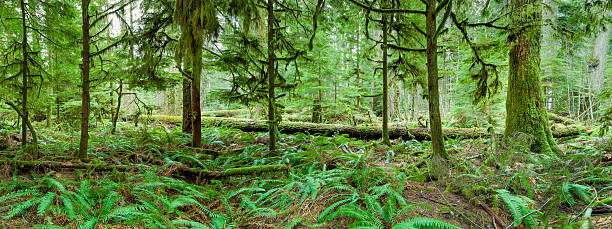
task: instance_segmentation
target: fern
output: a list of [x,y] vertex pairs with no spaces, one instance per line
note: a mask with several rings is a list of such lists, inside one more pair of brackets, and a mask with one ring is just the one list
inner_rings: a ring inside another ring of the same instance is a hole
[[21,189],[23,190],[18,190],[14,192],[9,193],[1,197],[0,198],[0,203],[2,203],[8,200],[20,197],[27,196],[37,196],[41,194],[37,189]]
[[592,197],[594,195],[590,192],[594,189],[593,188],[588,186],[577,184],[571,184],[566,182],[561,186],[561,191],[566,200],[569,205],[573,205],[577,203],[574,198],[575,195],[579,200],[585,201],[589,201]]
[[529,228],[535,228],[534,214],[533,216],[532,212],[535,211],[529,208],[529,203],[533,201],[526,197],[522,196],[518,196],[510,194],[507,190],[503,189],[496,190],[498,194],[506,205],[514,219],[513,223],[516,228],[522,223]]
[[15,207],[9,212],[7,216],[3,216],[2,218],[5,219],[10,219],[17,215],[21,214],[22,213],[30,207],[40,202],[40,198],[32,198],[20,204]]
[[54,199],[56,195],[55,193],[51,192],[47,192],[47,194],[41,198],[39,202],[40,202],[37,211],[37,215],[42,216],[49,207]]
[[431,218],[421,217],[416,217],[418,218],[413,218],[409,220],[399,224],[395,225],[392,229],[428,229],[432,228],[439,229],[461,229],[461,227],[456,226],[452,224],[439,220]]
[[54,225],[36,225],[32,227],[29,228],[34,229],[66,229],[69,227],[65,227]]
[[208,226],[197,222],[184,219],[174,219],[176,220],[172,220],[172,225],[177,226],[188,226],[193,229],[210,229],[210,227]]

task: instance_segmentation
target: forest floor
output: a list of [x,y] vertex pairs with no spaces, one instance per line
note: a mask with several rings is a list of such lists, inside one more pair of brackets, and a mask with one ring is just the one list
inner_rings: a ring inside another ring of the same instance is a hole
[[381,145],[379,141],[367,141],[350,138],[346,135],[324,136],[303,134],[281,135],[276,154],[267,150],[266,133],[250,133],[224,128],[203,128],[203,149],[196,150],[189,147],[190,137],[175,127],[157,123],[136,127],[122,122],[118,134],[111,135],[108,128],[97,128],[91,132],[89,163],[73,160],[72,154],[78,150],[78,130],[68,126],[41,128],[40,158],[35,161],[29,148],[19,149],[20,136],[16,130],[0,129],[0,228],[323,228],[347,228],[355,226],[372,226],[376,228],[390,228],[402,222],[411,222],[415,228],[448,227],[452,224],[464,228],[545,228],[580,228],[587,210],[592,213],[591,221],[594,228],[612,228],[612,143],[611,139],[584,135],[569,139],[558,139],[563,153],[559,155],[534,155],[519,143],[498,144],[494,138],[478,139],[447,139],[446,146],[451,156],[447,178],[436,180],[429,176],[428,165],[430,142],[392,140],[392,146]]

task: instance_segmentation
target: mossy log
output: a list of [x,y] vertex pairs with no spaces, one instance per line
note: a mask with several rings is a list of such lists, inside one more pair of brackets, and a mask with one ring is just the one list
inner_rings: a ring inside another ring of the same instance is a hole
[[[380,138],[382,134],[382,130],[380,126],[371,126],[359,125],[355,126],[335,124],[322,124],[302,122],[296,122],[284,121],[279,124],[279,131],[286,134],[301,133],[320,134],[329,136],[333,134],[347,134],[351,137],[365,139],[375,139]],[[239,129],[246,132],[264,132],[268,130],[267,122],[263,120],[238,119],[228,118],[202,117],[202,125],[205,127],[225,127]],[[430,138],[428,128],[418,127],[412,128],[408,128],[400,126],[389,126],[389,134],[391,138],[401,138],[405,140],[411,139],[426,140]],[[485,128],[444,128],[443,131],[446,136],[450,138],[477,138],[490,136]],[[573,136],[587,132],[586,127],[575,125],[566,126],[558,125],[553,128],[553,136],[558,137],[564,137]],[[164,116],[154,115],[152,116],[146,116],[147,119],[152,120],[173,123],[180,123],[182,117],[178,116]]]
[[[123,172],[132,170],[136,171],[139,166],[137,165],[124,165],[102,164],[79,163],[51,161],[38,161],[16,160],[1,160],[5,163],[0,162],[2,164],[10,164],[20,168],[25,168],[29,169],[34,168],[61,169],[82,169],[100,171],[108,171],[117,170]],[[271,172],[279,172],[289,171],[289,166],[282,164],[280,165],[267,165],[231,168],[224,171],[212,171],[186,167],[186,166],[177,168],[176,172],[181,175],[188,175],[199,176],[203,178],[216,178],[236,176],[254,175]]]
[[[330,135],[337,133],[340,134],[347,134],[352,137],[366,139],[375,139],[380,137],[382,133],[381,127],[360,125],[356,126],[333,124],[322,124],[303,122],[294,122],[284,121],[279,124],[279,131],[286,134],[303,133]],[[268,127],[266,120],[257,120],[224,118],[202,117],[202,125],[205,127],[225,127],[239,129],[246,132],[266,132]],[[408,128],[397,126],[389,126],[389,135],[393,138],[413,139],[422,140],[429,139],[429,129],[420,127],[414,128]],[[482,128],[448,128],[443,130],[447,137],[456,138],[460,137],[467,138],[477,138],[488,135],[486,129]],[[152,116],[146,116],[147,119],[172,123],[180,123],[181,116],[166,116],[154,115]]]
[[246,109],[234,109],[232,110],[225,110],[207,111],[203,111],[202,114],[203,117],[234,117],[247,112]]
[[554,123],[560,123],[566,125],[573,125],[578,123],[576,121],[569,118],[552,113],[547,113],[547,115],[548,119]]
[[180,174],[185,175],[199,176],[200,177],[209,179],[216,178],[236,176],[254,175],[272,172],[288,172],[290,168],[286,165],[283,164],[279,165],[271,165],[251,166],[247,167],[231,168],[220,172],[204,170],[194,168],[182,169],[178,170]]

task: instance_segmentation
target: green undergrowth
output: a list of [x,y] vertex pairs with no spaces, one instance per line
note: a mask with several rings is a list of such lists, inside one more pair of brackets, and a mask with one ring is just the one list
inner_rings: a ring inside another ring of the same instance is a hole
[[[276,153],[267,151],[265,134],[249,133],[223,128],[204,128],[202,136],[205,151],[189,148],[190,135],[181,133],[179,129],[157,126],[134,127],[121,125],[119,135],[110,135],[107,128],[95,128],[91,133],[89,156],[93,165],[134,166],[130,171],[104,171],[61,169],[37,169],[28,172],[20,170],[19,165],[5,168],[3,181],[0,185],[0,213],[4,222],[16,227],[53,228],[87,228],[110,227],[122,225],[149,228],[429,228],[433,225],[442,228],[460,228],[439,217],[421,217],[413,210],[430,211],[430,205],[409,203],[403,195],[406,183],[410,178],[400,169],[384,164],[373,166],[371,160],[379,154],[375,149],[380,147],[377,142],[356,140],[343,135],[330,137],[304,134],[282,135]],[[77,148],[77,135],[66,130],[71,126],[43,129],[42,160],[75,163],[70,156]],[[212,178],[181,174],[178,169],[189,168],[218,172],[263,165],[287,165],[290,169],[286,172],[267,172],[250,175]],[[7,164],[17,160],[28,160],[32,157],[27,153],[14,150],[6,159]],[[385,162],[405,160],[392,153],[385,155]],[[413,151],[408,145],[396,146],[398,152]],[[420,146],[418,154],[427,149],[416,142],[411,143]]]
[[[96,128],[91,133],[89,156],[92,164],[100,166],[128,166],[129,170],[110,169],[105,171],[37,168],[27,171],[12,163],[18,160],[31,160],[29,153],[13,146],[1,152],[5,165],[0,171],[2,182],[0,186],[0,226],[44,228],[110,228],[122,226],[146,228],[460,228],[477,228],[492,223],[489,217],[478,219],[479,204],[488,205],[511,225],[529,228],[541,228],[547,226],[578,225],[581,219],[577,217],[584,209],[610,205],[612,190],[608,142],[586,136],[563,143],[567,149],[563,155],[534,155],[523,147],[493,144],[494,139],[447,139],[446,146],[452,156],[449,185],[443,187],[429,176],[427,162],[431,145],[427,142],[395,140],[390,148],[377,142],[354,139],[344,135],[325,136],[304,134],[281,135],[277,152],[268,152],[266,133],[249,133],[227,128],[203,128],[203,150],[192,149],[189,145],[191,136],[165,125],[143,125],[136,127],[120,122],[119,134],[109,135],[110,128]],[[41,160],[77,163],[71,156],[78,148],[78,132],[72,132],[69,126],[41,127]],[[285,165],[289,170],[267,172],[263,170],[247,175],[208,177],[181,173],[182,169],[220,173],[256,167]],[[471,209],[450,204],[445,196],[465,196]],[[432,196],[436,201],[413,200],[409,197]]]

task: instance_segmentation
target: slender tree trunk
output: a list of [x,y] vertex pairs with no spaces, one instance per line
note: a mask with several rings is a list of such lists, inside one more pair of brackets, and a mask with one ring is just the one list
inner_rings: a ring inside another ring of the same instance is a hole
[[27,98],[28,78],[28,62],[27,33],[26,21],[25,14],[26,14],[25,9],[25,4],[24,0],[21,0],[20,3],[21,7],[22,25],[22,47],[23,59],[21,68],[22,74],[22,92],[21,90],[22,96],[22,110],[23,116],[21,128],[22,140],[22,147],[25,147],[27,143],[27,127],[26,123],[28,122]]
[[268,72],[268,111],[269,133],[269,151],[274,152],[276,151],[276,144],[277,120],[275,116],[275,74],[275,67],[274,38],[274,0],[268,0],[267,5],[268,20],[267,21],[268,25],[267,32],[268,64],[267,68]]
[[382,48],[382,61],[383,67],[382,65],[383,85],[383,103],[382,114],[383,118],[382,129],[382,136],[383,144],[390,145],[388,125],[389,111],[388,77],[387,60],[387,49],[388,18],[386,14],[383,14],[382,25],[382,41],[383,39]]
[[[191,48],[192,56],[192,73],[193,71],[192,77],[193,79],[191,89],[191,106],[193,117],[192,124],[193,132],[192,130],[193,143],[193,147],[198,148],[202,147],[201,138],[202,133],[201,130],[201,119],[200,96],[201,77],[202,69],[202,59],[203,37],[203,28],[200,26],[195,26],[193,29],[193,48]],[[200,4],[200,1],[196,0],[194,4]]]
[[121,103],[123,91],[123,81],[121,78],[119,81],[119,89],[117,97],[117,104],[115,112],[113,116],[111,134],[115,134],[117,123],[120,113]]
[[79,150],[77,157],[83,161],[87,161],[88,140],[89,138],[88,132],[89,128],[90,98],[90,81],[89,77],[90,73],[90,45],[89,24],[90,19],[88,11],[90,2],[90,0],[82,0],[82,6],[81,4],[82,14],[82,37],[83,47],[81,55],[82,55],[82,89],[81,120],[81,132]]
[[318,95],[317,99],[315,99],[313,106],[312,122],[317,123],[321,123],[322,121],[322,115],[321,117],[322,111],[322,104],[321,106],[322,100],[322,91],[321,86],[322,88],[321,75],[321,69],[319,65],[318,72],[318,77],[317,79],[319,88],[318,89]]
[[34,158],[38,158],[38,154],[37,139],[34,130],[29,121],[29,112],[27,108],[28,100],[27,91],[28,93],[28,75],[29,71],[28,66],[28,45],[26,21],[25,12],[25,4],[24,0],[21,0],[20,3],[21,7],[22,25],[22,50],[23,54],[22,69],[22,118],[22,147],[25,147],[27,144],[27,129],[30,128],[32,135],[32,144],[34,145],[33,156]]
[[512,0],[511,5],[513,8],[511,15],[511,26],[514,28],[524,28],[521,30],[511,30],[516,32],[511,32],[509,36],[512,45],[509,55],[509,67],[508,86],[506,108],[507,113],[505,134],[506,138],[511,138],[517,133],[525,133],[533,136],[531,151],[538,153],[543,153],[560,152],[553,138],[546,112],[546,102],[543,97],[540,76],[540,64],[541,26],[542,13],[541,0]]
[[[192,120],[191,97],[191,84],[190,80],[184,77],[183,76],[182,83],[182,131],[185,133],[191,133],[192,131],[192,123],[191,118]],[[185,64],[182,66],[190,66],[186,64]],[[186,72],[191,76],[190,72]]]
[[438,72],[437,57],[437,39],[436,30],[437,26],[436,21],[436,0],[429,0],[429,1],[426,7],[426,14],[427,56],[428,82],[428,105],[431,134],[432,148],[432,167],[430,170],[436,178],[441,178],[446,167],[445,162],[449,157],[444,147],[444,141],[443,137],[439,104]]

